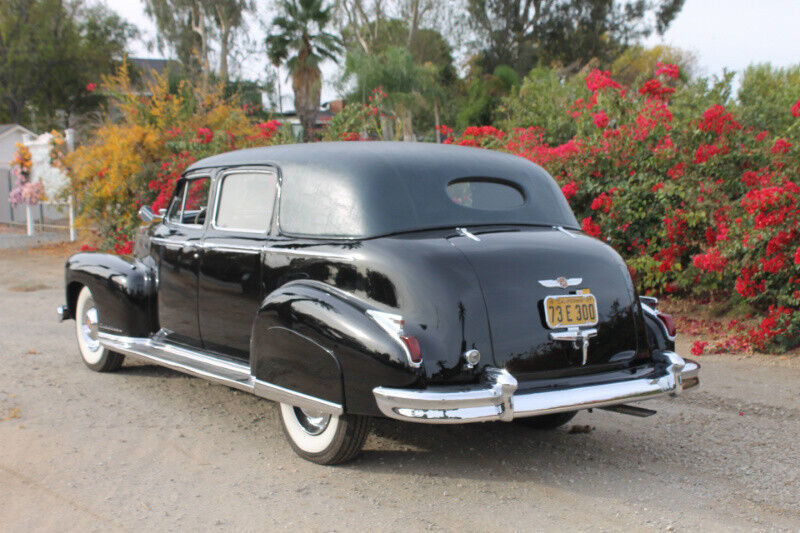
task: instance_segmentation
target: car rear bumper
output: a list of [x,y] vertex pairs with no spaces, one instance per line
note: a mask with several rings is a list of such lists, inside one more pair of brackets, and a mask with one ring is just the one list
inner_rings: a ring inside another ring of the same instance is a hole
[[377,387],[373,391],[379,409],[385,416],[405,421],[438,424],[449,424],[494,421],[510,421],[514,419],[577,410],[603,407],[640,401],[666,395],[676,395],[699,384],[699,364],[685,360],[672,351],[663,351],[653,354],[657,364],[654,376],[618,382],[600,384],[564,389],[515,394],[518,387],[517,380],[505,370],[493,368],[487,369],[482,384],[467,386],[433,387],[422,389],[401,389]]

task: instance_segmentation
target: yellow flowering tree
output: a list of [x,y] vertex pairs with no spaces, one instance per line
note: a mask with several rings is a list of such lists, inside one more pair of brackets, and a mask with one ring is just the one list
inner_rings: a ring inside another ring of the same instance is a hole
[[290,141],[291,136],[274,121],[258,123],[250,119],[235,97],[226,96],[222,86],[196,87],[184,82],[171,91],[166,77],[158,77],[143,93],[132,85],[127,68],[124,64],[115,75],[103,79],[102,88],[108,96],[110,105],[102,124],[85,144],[63,158],[63,165],[67,168],[79,210],[78,226],[93,231],[101,248],[113,248],[119,253],[130,253],[132,234],[138,224],[137,211],[143,204],[151,205],[156,209],[163,206],[171,194],[175,182],[188,165],[203,157],[230,150]]

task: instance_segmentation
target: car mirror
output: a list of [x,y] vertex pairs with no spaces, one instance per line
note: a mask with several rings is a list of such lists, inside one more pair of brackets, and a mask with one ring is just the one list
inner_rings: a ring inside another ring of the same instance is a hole
[[150,206],[144,205],[139,209],[138,214],[141,220],[145,222],[150,222],[154,220],[154,219],[163,217],[164,210],[159,210],[159,213],[158,218],[152,210]]

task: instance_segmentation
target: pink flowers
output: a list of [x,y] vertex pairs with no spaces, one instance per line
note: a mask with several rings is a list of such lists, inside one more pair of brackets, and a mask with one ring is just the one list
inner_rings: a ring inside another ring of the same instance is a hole
[[596,127],[600,129],[604,129],[609,123],[609,118],[605,112],[601,110],[597,113],[592,115],[592,119]]
[[675,89],[670,87],[666,87],[658,80],[649,78],[639,90],[640,95],[648,95],[655,98],[664,98],[673,93]]
[[723,153],[723,149],[718,146],[714,144],[709,145],[705,144],[701,144],[696,150],[694,159],[692,163],[699,164],[706,162],[716,155]]
[[733,115],[725,110],[725,108],[721,105],[718,104],[711,107],[703,113],[703,118],[698,124],[698,128],[703,131],[716,133],[718,135],[722,135],[731,131],[739,130],[742,126],[733,119]]
[[783,154],[788,153],[789,149],[794,145],[790,142],[789,142],[782,138],[778,138],[775,142],[770,151],[773,154]]
[[656,76],[662,75],[668,78],[676,79],[680,77],[679,67],[674,64],[668,64],[657,62],[657,67],[655,71]]
[[197,130],[197,141],[201,144],[208,144],[212,141],[214,134],[209,128],[202,127]]
[[92,82],[93,83],[88,83],[85,87],[86,91],[88,92],[92,92],[96,90],[97,88],[97,84]]
[[727,264],[727,259],[721,255],[720,251],[715,248],[713,248],[702,254],[699,254],[693,257],[693,264],[701,270],[709,272],[722,272]]
[[609,87],[616,89],[622,88],[619,84],[611,78],[610,71],[601,71],[597,69],[593,69],[586,77],[586,85],[589,90],[595,92]]
[[574,196],[577,192],[579,188],[578,184],[574,181],[572,181],[561,187],[562,192],[566,198],[568,200]]
[[793,106],[791,109],[791,115],[795,117],[800,118],[800,100],[798,100]]
[[692,346],[690,352],[695,356],[699,356],[703,354],[708,343],[703,341],[696,341]]
[[581,228],[583,232],[590,236],[595,237],[599,237],[601,233],[601,229],[600,226],[593,222],[592,217],[587,217],[582,220]]

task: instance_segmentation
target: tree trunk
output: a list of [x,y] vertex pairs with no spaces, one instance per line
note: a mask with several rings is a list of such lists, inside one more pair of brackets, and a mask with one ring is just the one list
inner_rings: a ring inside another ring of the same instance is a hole
[[414,133],[413,126],[413,118],[411,110],[407,109],[405,110],[401,110],[401,118],[403,129],[403,141],[408,142],[415,142],[416,140]]
[[293,73],[293,88],[295,96],[295,109],[303,129],[303,139],[306,143],[313,138],[313,132],[315,128],[320,104],[321,90],[320,91],[321,71],[315,66],[310,66],[298,60],[298,65]]
[[209,77],[208,50],[208,39],[204,13],[202,7],[199,2],[195,2],[192,8],[191,17],[191,25],[192,29],[198,36],[200,43],[198,54],[198,61],[200,65],[201,76],[203,84],[207,84]]
[[229,70],[228,61],[229,49],[230,29],[228,25],[224,23],[220,23],[220,59],[219,74],[221,79],[225,82],[229,82]]
[[409,25],[409,29],[406,46],[409,50],[411,48],[417,27],[419,23],[419,14],[420,0],[414,0],[412,6],[412,13],[411,20]]

